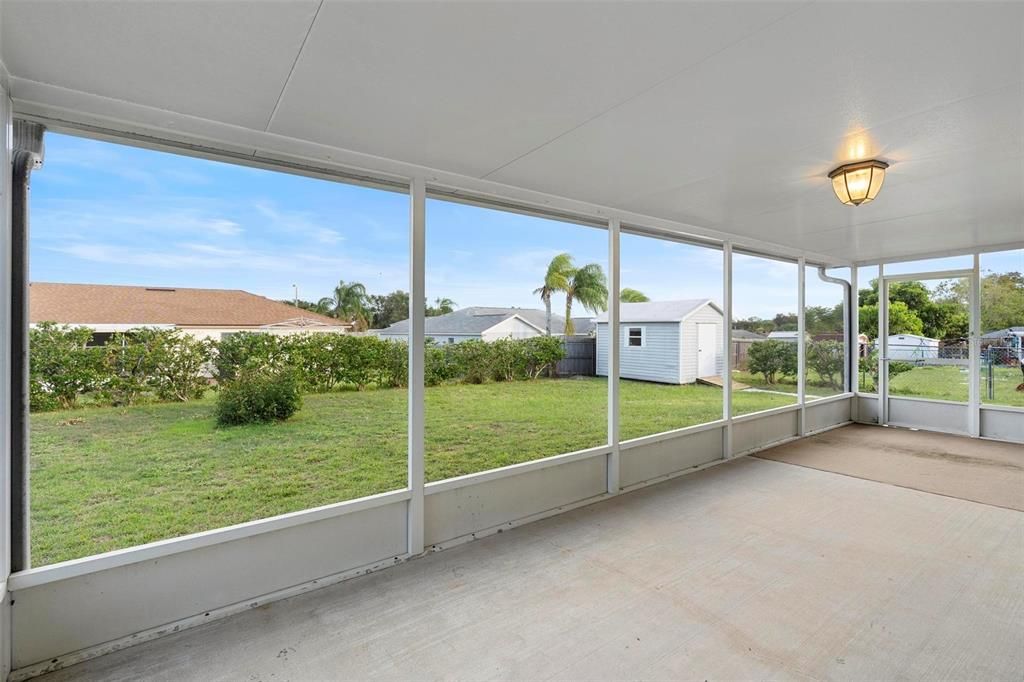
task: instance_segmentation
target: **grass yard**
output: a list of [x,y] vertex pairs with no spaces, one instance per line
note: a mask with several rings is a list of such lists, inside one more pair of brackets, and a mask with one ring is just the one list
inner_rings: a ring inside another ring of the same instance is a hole
[[[214,425],[212,396],[196,402],[145,405],[126,408],[92,407],[31,415],[32,479],[32,565],[42,565],[401,488],[406,485],[406,392],[402,390],[366,390],[304,396],[303,408],[288,423],[221,428]],[[597,377],[478,385],[450,385],[426,389],[426,479],[438,480],[603,444],[606,439],[606,381]],[[623,380],[621,390],[621,434],[627,439],[719,419],[721,415],[721,389],[704,386],[671,386]],[[736,392],[733,397],[737,408],[749,413],[791,403],[789,396],[757,392]]]
[[[890,378],[890,394],[896,396],[910,396],[964,402],[968,400],[969,373],[967,366],[920,366]],[[981,371],[981,397],[983,403],[1024,407],[1024,392],[1015,391],[1024,378],[1019,368],[1013,367],[993,367],[993,381],[994,397],[989,399],[987,368],[983,367]]]

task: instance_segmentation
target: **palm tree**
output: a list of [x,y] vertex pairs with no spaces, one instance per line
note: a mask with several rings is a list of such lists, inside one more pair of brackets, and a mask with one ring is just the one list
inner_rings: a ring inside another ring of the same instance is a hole
[[368,326],[368,313],[367,308],[368,298],[365,286],[358,282],[351,282],[347,283],[340,279],[338,284],[335,288],[332,296],[320,299],[318,305],[328,310],[330,315],[339,319],[347,319],[352,323],[357,331],[364,331]]
[[569,280],[574,271],[572,256],[567,253],[560,253],[551,260],[548,266],[543,285],[534,290],[533,294],[539,294],[545,306],[546,314],[546,335],[551,336],[551,321],[552,317],[551,304],[551,296],[557,292],[566,291],[569,284]]
[[452,299],[439,297],[435,299],[435,306],[434,306],[437,315],[444,315],[453,312],[457,306],[457,305]]
[[578,300],[584,308],[594,313],[606,310],[608,297],[607,281],[600,264],[591,263],[573,271],[569,279],[568,285],[565,289],[566,296],[565,333],[566,337],[574,335],[575,331],[571,316],[573,301]]
[[630,288],[623,288],[620,292],[620,301],[630,303],[649,302],[650,300],[648,296],[638,290]]

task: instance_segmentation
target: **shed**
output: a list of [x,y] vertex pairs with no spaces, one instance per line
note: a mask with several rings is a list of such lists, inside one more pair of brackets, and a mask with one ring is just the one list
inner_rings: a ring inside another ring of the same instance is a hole
[[[888,337],[887,355],[890,360],[899,361],[916,361],[928,359],[939,359],[939,339],[910,334],[893,334]],[[877,339],[875,343],[877,349],[878,344]]]
[[[709,299],[620,303],[620,377],[663,383],[678,384],[694,383],[699,377],[721,375],[724,319],[721,308]],[[608,348],[609,336],[607,314],[603,314],[596,319],[597,331],[597,375],[608,376]]]

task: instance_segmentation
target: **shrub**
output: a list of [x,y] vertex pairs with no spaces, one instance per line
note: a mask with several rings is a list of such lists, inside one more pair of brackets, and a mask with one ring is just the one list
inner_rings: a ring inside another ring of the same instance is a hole
[[102,348],[87,346],[94,332],[89,328],[60,325],[50,322],[44,322],[29,331],[29,361],[30,409],[34,411],[71,408],[75,406],[79,395],[96,389],[102,374]]
[[808,367],[812,369],[832,388],[842,389],[843,368],[845,363],[845,350],[842,341],[826,341],[808,343],[806,350],[806,359]]
[[379,386],[392,387],[402,387],[408,385],[408,344],[403,341],[396,341],[374,338],[377,358],[377,375],[376,382]]
[[424,372],[425,376],[424,383],[428,386],[435,386],[455,379],[458,375],[453,353],[449,350],[452,346],[439,346],[433,340],[428,339],[425,344],[425,361]]
[[258,371],[270,371],[282,369],[288,362],[288,343],[282,341],[287,339],[273,334],[254,332],[241,332],[224,336],[216,345],[216,354],[214,360],[215,377],[221,382],[231,381],[241,370]]
[[492,345],[485,341],[473,339],[447,346],[448,358],[456,377],[462,381],[473,384],[480,384],[493,377],[495,370],[495,354],[492,349]]
[[775,384],[777,378],[783,375],[795,375],[797,371],[797,348],[795,344],[772,339],[758,342],[751,344],[748,353],[748,366],[751,373],[763,375],[767,384]]
[[290,368],[276,371],[256,370],[243,370],[232,380],[223,385],[219,390],[215,411],[217,423],[223,426],[283,421],[293,416],[301,406],[301,394],[300,381],[296,372]]
[[512,381],[527,378],[527,368],[528,360],[525,343],[508,338],[502,338],[489,343],[489,357],[487,361],[492,373],[492,378],[496,381]]
[[213,343],[207,340],[201,340],[176,330],[162,333],[160,339],[161,343],[155,347],[156,355],[153,365],[153,372],[149,383],[160,400],[185,402],[189,400],[201,398],[209,386],[206,373],[213,354]]
[[157,356],[161,342],[159,330],[143,329],[114,333],[103,348],[104,356],[104,375],[99,395],[103,401],[115,406],[134,405],[148,387],[157,365]]
[[548,336],[538,336],[518,342],[523,345],[526,360],[525,369],[528,378],[536,379],[546,372],[553,371],[558,362],[566,357],[566,352],[564,344],[559,338]]
[[284,341],[288,349],[283,353],[287,357],[289,364],[298,371],[304,388],[312,392],[330,391],[343,382],[345,358],[336,335],[325,333],[314,333],[287,337]]

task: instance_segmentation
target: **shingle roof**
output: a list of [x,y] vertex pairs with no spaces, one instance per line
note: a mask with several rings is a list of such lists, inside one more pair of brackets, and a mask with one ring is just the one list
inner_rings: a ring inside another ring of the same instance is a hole
[[1024,332],[1024,326],[1014,326],[994,331],[983,334],[980,338],[989,339],[999,339]]
[[[460,335],[477,335],[514,316],[519,317],[543,333],[546,327],[546,311],[535,309],[491,307],[477,307],[464,308],[441,316],[427,317],[425,321],[425,334],[429,336]],[[591,318],[579,318],[573,317],[576,335],[586,335],[594,328]],[[408,320],[402,320],[381,331],[385,335],[408,335]],[[552,313],[552,334],[564,334],[564,317]]]
[[734,340],[764,340],[768,338],[764,335],[747,330],[733,328],[731,335]]
[[[682,320],[699,308],[707,304],[711,305],[716,311],[721,312],[720,308],[710,299],[689,299],[685,300],[657,301],[634,303],[620,303],[620,322],[677,322]],[[607,313],[603,313],[594,320],[599,323],[607,323]]]
[[295,307],[241,290],[127,286],[35,282],[30,285],[30,323],[49,321],[67,324],[171,324],[188,327],[258,327],[288,323],[298,326],[346,326],[342,321]]

